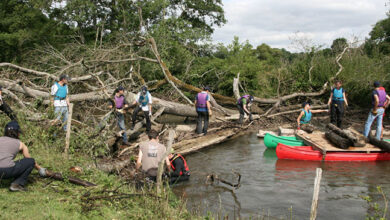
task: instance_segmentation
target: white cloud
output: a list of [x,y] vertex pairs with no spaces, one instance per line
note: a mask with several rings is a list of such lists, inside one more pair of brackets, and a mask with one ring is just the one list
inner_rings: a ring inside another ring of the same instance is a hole
[[345,37],[350,40],[354,35],[361,39],[367,37],[374,24],[381,19],[385,18],[388,8],[385,6],[386,0],[223,0],[225,13],[228,23],[222,27],[216,29],[213,37],[214,41],[227,44],[231,42],[234,36],[238,36],[241,41],[249,40],[250,43],[256,46],[262,43],[266,43],[274,47],[282,47],[288,49],[290,44],[290,39],[296,32],[300,32],[318,44],[329,46],[333,40],[339,37]]

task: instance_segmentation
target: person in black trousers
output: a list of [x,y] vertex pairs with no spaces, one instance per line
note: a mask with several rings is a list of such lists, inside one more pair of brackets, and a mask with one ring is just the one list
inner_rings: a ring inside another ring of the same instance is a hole
[[[46,174],[46,169],[39,166],[35,161],[30,155],[27,146],[19,140],[19,136],[21,132],[20,127],[16,121],[10,121],[5,127],[4,132],[4,136],[0,138],[0,179],[7,179],[14,178],[14,180],[11,184],[10,191],[25,191],[24,187],[26,184],[29,176],[34,167],[38,170],[40,175],[45,178]],[[19,152],[22,152],[24,158],[17,161],[12,161]]]
[[2,97],[2,88],[0,85],[0,110],[2,111],[13,121],[15,120],[16,122],[17,118],[16,115],[15,115],[10,107],[9,107],[7,103],[6,104]]
[[331,116],[331,123],[337,125],[337,127],[341,128],[344,114],[344,105],[348,107],[348,104],[345,93],[346,91],[340,86],[342,86],[342,82],[340,81],[336,81],[335,84],[335,88],[333,88],[328,102],[328,106],[330,106]]

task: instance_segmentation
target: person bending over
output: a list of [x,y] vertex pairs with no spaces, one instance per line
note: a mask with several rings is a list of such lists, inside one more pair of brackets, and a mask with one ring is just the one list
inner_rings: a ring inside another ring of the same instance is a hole
[[[4,136],[0,138],[0,179],[8,179],[15,178],[10,187],[9,186],[10,191],[25,191],[25,186],[27,182],[29,176],[34,167],[38,170],[41,176],[46,176],[46,169],[41,167],[35,162],[34,158],[31,158],[29,151],[27,146],[19,140],[19,136],[21,132],[19,124],[15,121],[10,121],[5,127],[4,132]],[[24,159],[13,161],[18,152],[22,152]]]
[[171,166],[172,171],[170,174],[170,184],[172,184],[183,181],[188,181],[190,177],[190,171],[186,161],[184,157],[180,154],[175,154],[173,149],[172,147],[171,152],[168,156]]
[[168,170],[170,170],[170,163],[168,157],[164,158],[163,157],[165,154],[166,150],[165,146],[159,143],[159,135],[157,131],[151,129],[148,134],[149,141],[141,142],[139,146],[139,150],[138,157],[136,165],[136,169],[137,171],[141,168],[143,172],[149,180],[156,181],[157,177],[158,165],[161,160],[165,160]]
[[241,124],[243,123],[244,115],[246,114],[250,115],[249,116],[250,121],[253,121],[251,112],[249,111],[250,107],[254,100],[254,97],[251,95],[245,95],[241,97],[237,100],[237,107],[239,111],[240,114],[239,119],[239,124]]

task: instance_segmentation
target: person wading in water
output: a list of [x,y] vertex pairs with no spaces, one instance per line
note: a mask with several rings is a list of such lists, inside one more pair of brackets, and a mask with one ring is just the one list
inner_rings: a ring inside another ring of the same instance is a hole
[[173,149],[172,147],[171,152],[168,156],[171,166],[172,171],[170,174],[170,184],[178,183],[179,182],[184,181],[188,181],[190,177],[190,171],[186,161],[184,157],[180,154],[175,154]]
[[154,130],[150,130],[148,134],[149,141],[141,142],[139,146],[139,150],[138,157],[136,165],[136,170],[139,170],[142,166],[142,171],[146,176],[147,179],[154,181],[156,181],[157,177],[158,165],[160,161],[164,159],[169,172],[170,170],[170,163],[168,157],[164,158],[163,157],[166,151],[165,146],[159,143],[159,133]]

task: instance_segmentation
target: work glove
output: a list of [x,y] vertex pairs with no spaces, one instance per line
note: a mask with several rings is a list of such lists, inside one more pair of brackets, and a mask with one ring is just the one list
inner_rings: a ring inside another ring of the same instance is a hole
[[46,173],[47,169],[42,167],[39,169],[39,175],[42,177],[46,177],[47,176]]

